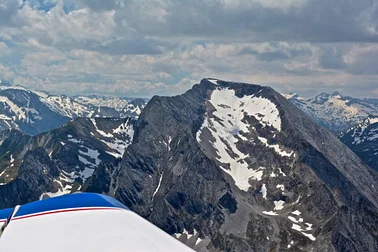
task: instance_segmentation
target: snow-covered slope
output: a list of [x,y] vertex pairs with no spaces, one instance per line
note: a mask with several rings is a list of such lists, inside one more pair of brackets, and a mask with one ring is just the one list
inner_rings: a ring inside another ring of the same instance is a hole
[[44,97],[40,96],[40,100],[49,107],[51,108],[51,110],[64,116],[73,119],[79,117],[90,117],[94,114],[94,109],[90,107],[81,104],[77,102],[69,97],[62,95],[60,96],[55,95],[51,96],[48,96]]
[[372,168],[378,171],[378,117],[371,116],[364,120],[364,122],[349,129],[341,134],[340,139],[352,150],[366,163]]
[[[107,167],[117,163],[131,143],[134,135],[134,118],[115,119],[111,118],[79,118],[55,130],[32,137],[15,130],[0,132],[0,187],[15,188],[22,180],[25,184],[23,190],[30,187],[29,183],[38,183],[38,187],[28,195],[20,195],[16,197],[26,197],[31,200],[36,200],[49,197],[53,197],[81,190],[84,184],[100,166]],[[44,178],[37,181],[29,180],[34,173]],[[15,198],[13,194],[9,192],[6,197]]]
[[335,91],[333,94],[322,93],[313,98],[305,99],[295,94],[284,95],[285,97],[294,103],[294,104],[311,117],[322,126],[325,127],[333,132],[338,133],[346,130],[360,123],[370,115],[378,116],[378,100],[374,99],[358,99],[350,97],[345,97]]
[[63,95],[49,95],[43,92],[29,90],[20,86],[12,86],[9,82],[1,81],[0,84],[0,130],[9,129],[18,129],[28,134],[33,135],[59,127],[71,120],[79,117],[122,118],[132,116],[137,118],[146,104],[146,100],[142,99],[133,99],[113,97],[87,96],[70,97]]
[[45,98],[36,93],[21,87],[5,86],[0,86],[0,130],[15,128],[32,135],[58,127],[71,120],[63,113],[59,113],[59,111],[55,111],[51,108],[52,106],[44,101]]
[[90,96],[77,96],[73,97],[74,101],[75,101],[81,104],[89,106],[102,107],[109,107],[113,108],[118,111],[120,111],[132,101],[133,99],[128,98],[112,97],[108,97],[92,95]]
[[[264,167],[259,167],[251,168],[248,161],[249,155],[240,151],[237,147],[238,143],[243,142],[239,140],[247,141],[248,132],[255,129],[249,122],[243,119],[247,116],[255,118],[262,127],[268,127],[273,131],[281,131],[281,122],[277,108],[270,100],[262,97],[257,97],[254,95],[248,95],[241,97],[235,96],[235,90],[224,88],[218,88],[212,92],[208,105],[212,109],[207,113],[207,117],[197,134],[197,141],[205,145],[213,141],[212,146],[205,146],[207,151],[216,153],[217,159],[222,169],[232,177],[238,187],[242,190],[246,191],[250,188],[249,179],[260,181],[263,173]],[[269,145],[266,138],[259,136],[257,139],[267,147],[275,149],[278,154],[285,156],[286,152],[282,150],[278,144],[274,145]],[[210,131],[211,136],[207,135]]]

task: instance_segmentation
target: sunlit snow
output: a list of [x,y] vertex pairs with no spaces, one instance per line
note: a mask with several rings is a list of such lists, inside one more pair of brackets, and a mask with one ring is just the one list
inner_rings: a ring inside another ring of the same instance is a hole
[[284,157],[291,157],[293,153],[293,151],[289,152],[285,152],[287,151],[281,149],[281,147],[277,144],[272,144],[274,145],[269,144],[267,139],[262,137],[258,137],[259,140],[267,147],[272,149],[281,156]]
[[96,130],[99,134],[105,137],[112,138],[113,136],[112,134],[108,133],[105,132],[99,129],[96,122],[96,119],[90,118],[92,119],[90,119]]
[[252,169],[245,160],[249,156],[238,149],[237,144],[240,140],[247,140],[243,134],[247,133],[251,130],[251,126],[247,123],[242,121],[246,115],[255,117],[263,126],[271,126],[280,132],[281,128],[281,121],[279,116],[279,112],[274,103],[265,98],[257,97],[253,95],[247,96],[240,98],[235,95],[235,91],[230,89],[222,89],[220,88],[213,91],[209,102],[215,109],[212,115],[208,115],[201,128],[197,133],[197,141],[201,144],[201,135],[204,128],[208,128],[212,135],[214,148],[217,153],[217,160],[222,164],[230,164],[228,165],[220,165],[221,168],[232,177],[236,184],[241,190],[248,191],[250,186],[249,179],[261,180],[264,168],[261,167],[256,170]]
[[267,189],[265,184],[264,183],[260,192],[262,193],[264,199],[266,199],[267,193]]
[[281,200],[277,201],[274,201],[275,206],[274,209],[275,210],[282,210],[284,208],[284,204],[285,202]]

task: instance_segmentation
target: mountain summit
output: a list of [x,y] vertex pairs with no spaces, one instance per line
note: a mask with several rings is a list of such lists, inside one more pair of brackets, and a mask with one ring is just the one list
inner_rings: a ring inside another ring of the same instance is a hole
[[377,251],[378,203],[378,175],[363,164],[361,160],[332,134],[317,124],[308,116],[270,87],[223,81],[214,79],[204,79],[185,94],[173,97],[153,97],[143,111],[134,126],[133,142],[126,150],[120,164],[115,167],[100,166],[85,186],[85,190],[110,194],[147,219],[198,251],[284,251],[288,249],[307,251]]

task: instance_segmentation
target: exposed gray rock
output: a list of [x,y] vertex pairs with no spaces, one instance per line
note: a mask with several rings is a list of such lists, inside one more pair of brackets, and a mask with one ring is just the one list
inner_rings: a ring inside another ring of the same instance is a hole
[[100,118],[94,119],[80,118],[58,129],[32,137],[24,134],[17,130],[3,131],[0,135],[1,144],[0,149],[0,208],[9,207],[45,198],[73,192],[81,190],[85,181],[90,178],[98,167],[117,165],[125,149],[132,141],[134,119],[127,118],[123,119],[114,119]]
[[344,143],[365,162],[369,166],[376,171],[378,171],[378,117],[371,116],[367,118],[364,122],[351,128],[340,135],[340,140]]
[[206,246],[207,250],[238,251],[285,251],[289,249],[296,251],[378,251],[378,245],[378,175],[363,164],[359,158],[332,134],[315,123],[310,117],[269,87],[205,79],[183,95],[172,97],[153,97],[141,114],[136,124],[133,142],[127,149],[119,166],[103,167],[88,182],[87,189],[110,194],[156,225],[188,243],[197,237],[208,241]]

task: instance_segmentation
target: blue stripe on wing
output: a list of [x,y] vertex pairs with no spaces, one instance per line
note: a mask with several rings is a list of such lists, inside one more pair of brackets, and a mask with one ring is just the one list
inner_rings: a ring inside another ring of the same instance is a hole
[[14,208],[7,208],[9,209],[0,210],[0,221],[2,221],[6,220],[10,217],[12,213]]
[[15,218],[27,215],[33,214],[50,211],[67,209],[78,208],[100,207],[119,208],[129,210],[128,208],[116,200],[108,196],[99,194],[91,193],[79,193],[75,194],[70,194],[48,199],[43,200],[27,204],[21,206],[17,212],[14,217]]

